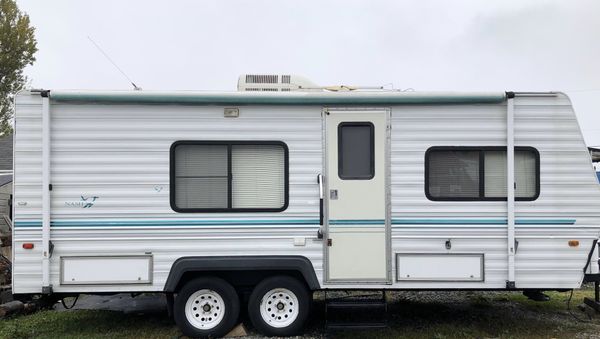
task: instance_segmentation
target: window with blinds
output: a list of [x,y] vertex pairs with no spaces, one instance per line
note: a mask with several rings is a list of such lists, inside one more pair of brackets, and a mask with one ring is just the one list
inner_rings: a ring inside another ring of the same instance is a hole
[[[506,188],[507,182],[506,147],[432,147],[426,152],[425,163],[425,194],[431,200],[462,200],[466,201],[477,200],[506,200],[507,192]],[[515,147],[515,200],[527,201],[536,200],[539,195],[539,154],[536,149],[529,147]]]
[[219,141],[212,142],[202,141],[183,141],[174,143],[171,149],[171,207],[178,212],[209,212],[282,211],[288,206],[288,148],[283,142],[275,142],[233,141],[229,142]]

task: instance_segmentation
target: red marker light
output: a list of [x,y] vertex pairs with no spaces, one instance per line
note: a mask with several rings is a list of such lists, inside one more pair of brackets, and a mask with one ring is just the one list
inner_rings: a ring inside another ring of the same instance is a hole
[[22,249],[32,249],[34,248],[34,244],[32,243],[23,243],[22,247],[24,248]]

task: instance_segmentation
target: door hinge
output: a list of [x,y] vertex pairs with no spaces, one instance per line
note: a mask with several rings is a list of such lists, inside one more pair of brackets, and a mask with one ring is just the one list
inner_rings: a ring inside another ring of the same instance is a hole
[[332,239],[328,238],[327,241],[327,246],[330,247],[332,246]]

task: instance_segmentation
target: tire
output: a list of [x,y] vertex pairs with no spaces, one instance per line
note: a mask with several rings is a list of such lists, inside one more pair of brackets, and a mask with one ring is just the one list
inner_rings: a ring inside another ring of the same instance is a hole
[[214,277],[204,277],[192,280],[185,284],[183,288],[179,291],[175,299],[174,308],[174,318],[177,325],[184,334],[192,338],[221,337],[225,335],[235,326],[238,319],[240,306],[239,302],[239,298],[235,290],[229,283],[222,279]]
[[249,299],[248,306],[248,314],[251,321],[255,328],[264,335],[271,336],[289,336],[298,334],[302,329],[309,313],[310,305],[312,300],[311,295],[304,284],[297,279],[287,276],[273,276],[265,279],[255,287]]

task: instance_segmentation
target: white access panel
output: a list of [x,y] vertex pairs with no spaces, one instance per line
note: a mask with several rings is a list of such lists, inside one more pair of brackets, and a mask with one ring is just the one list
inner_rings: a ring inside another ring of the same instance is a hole
[[127,284],[147,284],[152,282],[152,264],[153,260],[151,255],[141,255],[139,256],[83,256],[61,257],[61,285],[86,285]]
[[[337,259],[329,268],[330,277],[341,279],[366,280],[376,277],[381,277],[387,270],[385,258],[386,254],[385,239],[385,233],[377,229],[361,228],[354,229],[336,229],[330,232],[335,244],[329,250],[330,257]],[[342,260],[345,258],[350,258],[350,260]]]
[[397,271],[397,280],[438,281],[484,281],[484,254],[441,254],[399,253],[396,255]]

